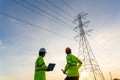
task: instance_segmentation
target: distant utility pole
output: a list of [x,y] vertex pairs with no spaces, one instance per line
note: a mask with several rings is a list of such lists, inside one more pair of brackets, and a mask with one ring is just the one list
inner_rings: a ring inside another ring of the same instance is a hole
[[101,70],[94,55],[92,51],[88,40],[86,36],[86,34],[87,36],[89,32],[93,30],[89,30],[85,31],[84,28],[84,27],[88,27],[85,25],[90,22],[85,20],[87,19],[85,18],[88,13],[80,12],[82,13],[78,14],[77,18],[72,22],[78,25],[78,26],[74,28],[74,31],[78,33],[75,37],[75,39],[79,41],[79,44],[78,57],[82,60],[83,64],[81,70],[81,74],[82,76],[82,72],[86,72],[87,74],[85,77],[87,78],[84,80],[105,80],[105,79],[102,72],[101,71]]
[[111,72],[109,72],[110,78],[110,80],[114,80],[112,78]]

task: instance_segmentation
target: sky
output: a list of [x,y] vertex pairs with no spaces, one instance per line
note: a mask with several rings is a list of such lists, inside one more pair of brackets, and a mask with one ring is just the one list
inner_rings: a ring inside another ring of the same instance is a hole
[[[45,57],[44,58],[46,65],[47,65],[52,62],[52,63],[56,63],[55,69],[51,72],[47,72],[46,75],[47,80],[64,80],[65,76],[61,71],[64,67],[66,63],[66,57],[65,50],[66,46],[71,48],[74,55],[78,56],[78,46],[79,46],[78,42],[73,38],[76,36],[76,32],[73,30],[77,25],[73,23],[79,13],[84,12],[88,13],[88,14],[85,19],[90,21],[91,22],[86,25],[89,27],[85,27],[85,31],[86,30],[92,29],[93,31],[88,34],[91,36],[87,36],[88,39],[91,47],[98,63],[103,73],[106,80],[110,80],[110,77],[109,72],[110,72],[113,78],[120,78],[120,62],[119,64],[120,58],[120,42],[119,44],[120,39],[119,34],[120,36],[120,22],[119,24],[120,18],[120,8],[119,10],[120,4],[119,6],[120,1],[118,0],[48,0],[53,4],[51,4],[46,0],[0,0],[0,80],[33,80],[34,76],[34,69],[35,61],[38,56],[39,49],[42,47],[46,48],[47,52]],[[68,4],[70,5],[65,5],[64,1]],[[5,15],[2,14],[4,13]]]

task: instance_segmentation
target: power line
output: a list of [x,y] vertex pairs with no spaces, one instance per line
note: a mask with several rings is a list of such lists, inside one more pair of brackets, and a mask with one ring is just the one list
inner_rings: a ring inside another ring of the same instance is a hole
[[[104,45],[102,45],[103,44],[102,41],[99,40],[100,42],[99,42],[96,39],[90,36],[91,39],[93,39],[99,46],[101,46],[107,53],[113,54],[111,53],[112,51],[108,51],[108,49],[106,49]],[[95,36],[99,36],[96,33],[94,33]],[[96,32],[100,34],[99,32]],[[111,50],[110,47],[109,50]],[[101,43],[100,43],[101,42]]]
[[108,53],[113,54],[105,48],[105,47],[92,37],[91,36],[89,37],[95,41],[93,42],[95,42],[100,46]]
[[[53,21],[60,24],[63,23],[63,24],[68,25],[64,23],[63,22],[54,20],[52,16],[52,19],[51,16],[48,16],[41,13],[37,11],[36,10],[29,7],[21,3],[16,0],[13,0],[13,2],[14,2],[22,7],[26,8],[26,9],[30,10],[30,11],[42,16],[44,16]],[[70,27],[69,24],[68,27]],[[72,26],[72,25],[71,24],[71,26]]]
[[68,37],[58,33],[50,30],[37,25],[31,23],[24,20],[20,19],[16,17],[14,17],[5,13],[1,12],[0,13],[2,15],[8,17],[17,21],[30,25],[33,27],[46,31],[50,33],[52,33],[62,37],[68,39],[72,39]]
[[51,20],[57,23],[60,23],[55,20],[51,18],[50,17],[43,14],[27,6],[15,0],[12,1],[14,2],[22,7],[26,8],[27,10],[31,10],[30,11],[42,16],[46,17]]
[[75,18],[72,16],[67,12],[57,6],[51,2],[49,1],[51,0],[44,0],[56,8],[60,10],[73,19]]
[[41,5],[47,8],[48,9],[49,9],[60,16],[71,22],[71,20],[57,12],[57,11],[45,5],[38,0],[34,0],[34,1],[39,3]]
[[56,19],[57,20],[58,20],[63,23],[67,25],[68,25],[73,28],[73,27],[75,27],[70,24],[58,18],[51,14],[40,8],[34,5],[26,0],[25,1],[26,3],[31,6],[37,9],[50,16]]
[[[91,39],[91,37],[87,37],[90,38],[89,40],[90,44],[94,45],[94,46],[92,46],[93,51],[94,50],[94,53],[96,53],[96,56],[98,56],[98,58],[99,58],[103,60],[104,59],[104,61],[108,61],[106,60],[106,56],[109,56],[109,59],[111,56],[106,53],[106,51],[104,51],[103,47],[100,46],[96,41],[93,40],[93,39]],[[97,49],[99,49],[97,50]],[[101,54],[101,53],[103,53]],[[97,52],[98,51],[98,52]],[[104,55],[103,55],[104,54]]]
[[66,2],[64,1],[66,0],[60,0],[60,1],[70,8],[76,13],[78,13],[77,10],[76,10]]

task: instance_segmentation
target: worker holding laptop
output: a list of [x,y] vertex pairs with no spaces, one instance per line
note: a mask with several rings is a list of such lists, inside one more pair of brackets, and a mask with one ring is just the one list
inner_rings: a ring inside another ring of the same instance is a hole
[[45,48],[41,48],[39,51],[39,55],[35,63],[35,69],[34,80],[46,80],[46,77],[45,72],[48,71],[52,71],[55,65],[56,64],[50,63],[47,67],[46,65],[43,58],[46,54],[46,49]]

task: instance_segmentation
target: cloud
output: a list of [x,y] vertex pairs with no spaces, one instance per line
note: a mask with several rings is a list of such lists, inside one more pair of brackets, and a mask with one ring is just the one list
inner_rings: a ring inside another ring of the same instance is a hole
[[3,41],[1,39],[0,42],[0,50],[7,48],[3,45]]
[[15,22],[16,22],[16,20],[11,18],[10,17],[10,21]]
[[0,47],[2,44],[2,40],[0,40]]

